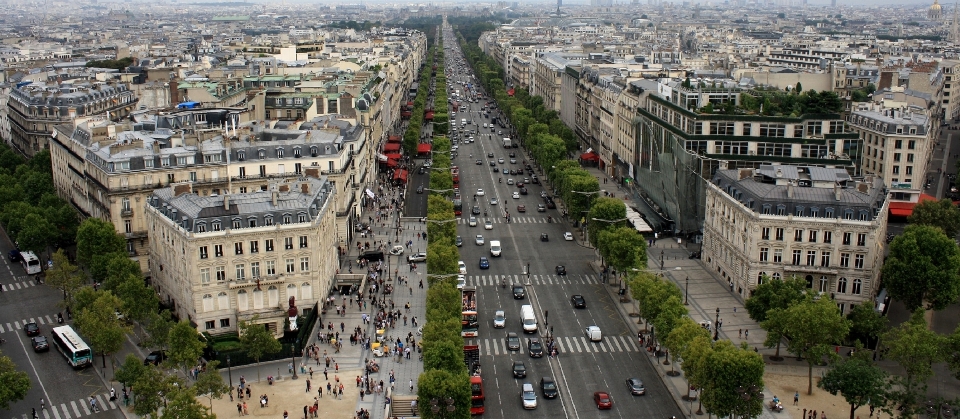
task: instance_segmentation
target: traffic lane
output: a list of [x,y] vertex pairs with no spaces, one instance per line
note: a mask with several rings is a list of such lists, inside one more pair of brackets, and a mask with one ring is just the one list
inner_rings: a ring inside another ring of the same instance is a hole
[[426,207],[428,191],[424,191],[424,193],[417,193],[418,187],[429,188],[429,170],[424,170],[424,174],[420,174],[418,170],[412,170],[407,177],[409,179],[405,193],[404,206],[404,215],[410,217],[426,217],[427,214]]

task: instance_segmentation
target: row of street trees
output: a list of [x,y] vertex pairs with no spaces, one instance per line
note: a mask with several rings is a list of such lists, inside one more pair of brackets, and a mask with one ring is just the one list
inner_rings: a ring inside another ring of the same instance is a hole
[[[421,341],[423,352],[424,371],[418,379],[417,395],[420,402],[419,416],[428,419],[444,418],[449,419],[466,419],[470,417],[470,397],[471,393],[467,368],[464,363],[463,340],[461,336],[461,300],[459,291],[456,287],[457,262],[460,258],[458,249],[455,245],[456,231],[456,220],[452,202],[444,198],[452,192],[453,183],[450,168],[452,163],[449,156],[452,143],[445,137],[434,137],[432,142],[433,156],[433,170],[430,176],[431,193],[428,197],[427,214],[427,231],[428,235],[427,258],[428,285],[426,301],[426,320]],[[431,55],[438,64],[435,88],[435,102],[437,107],[446,107],[446,84],[441,37]],[[445,400],[449,398],[455,400],[453,413],[442,410],[435,414],[427,405],[430,400]]]
[[407,155],[412,156],[416,155],[418,145],[424,123],[424,119],[429,92],[432,79],[431,70],[435,62],[433,58],[433,52],[436,48],[434,47],[429,50],[424,64],[420,72],[420,87],[413,102],[412,114],[408,125],[403,137],[403,148]]

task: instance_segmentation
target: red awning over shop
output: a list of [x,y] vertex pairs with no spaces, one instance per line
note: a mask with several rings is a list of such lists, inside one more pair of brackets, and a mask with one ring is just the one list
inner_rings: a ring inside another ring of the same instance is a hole
[[402,146],[398,143],[388,143],[384,145],[384,147],[383,151],[386,152],[399,151],[401,147]]
[[585,153],[581,154],[580,159],[582,160],[595,161],[599,161],[600,159],[599,155],[595,154],[597,153],[589,152],[591,153]]
[[418,145],[417,150],[418,154],[426,154],[431,152],[431,144],[423,143],[422,143]]
[[394,180],[398,180],[403,182],[407,182],[408,171],[404,169],[399,169],[401,170],[396,170],[394,174]]
[[397,160],[401,160],[402,159],[402,155],[398,153],[390,153],[392,154],[387,154],[384,156],[388,158],[387,159]]
[[[897,201],[891,201],[889,207],[890,216],[907,217],[911,215],[913,210],[917,203]],[[936,198],[927,194],[921,194],[918,200],[918,203],[930,200],[936,200]]]
[[403,140],[402,139],[400,136],[392,135],[388,137],[388,142],[391,143],[399,143]]
[[509,96],[514,96],[515,92],[516,91],[512,88],[511,88],[507,90],[508,97]]
[[395,167],[398,165],[398,161],[395,159],[389,159],[384,163],[389,167]]

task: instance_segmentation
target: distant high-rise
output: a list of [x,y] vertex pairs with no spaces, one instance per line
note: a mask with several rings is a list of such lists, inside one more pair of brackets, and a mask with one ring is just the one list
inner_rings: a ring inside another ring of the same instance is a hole
[[837,0],[831,0],[831,7],[836,8],[837,6]]

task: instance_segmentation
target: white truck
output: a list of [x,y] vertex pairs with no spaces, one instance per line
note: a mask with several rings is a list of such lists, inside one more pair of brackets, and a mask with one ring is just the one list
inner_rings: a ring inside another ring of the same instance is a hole
[[538,328],[536,316],[532,306],[530,305],[523,305],[521,308],[521,320],[524,333],[535,333]]
[[503,140],[503,147],[506,148],[511,148],[512,146],[512,140],[509,138],[508,137],[504,137]]

